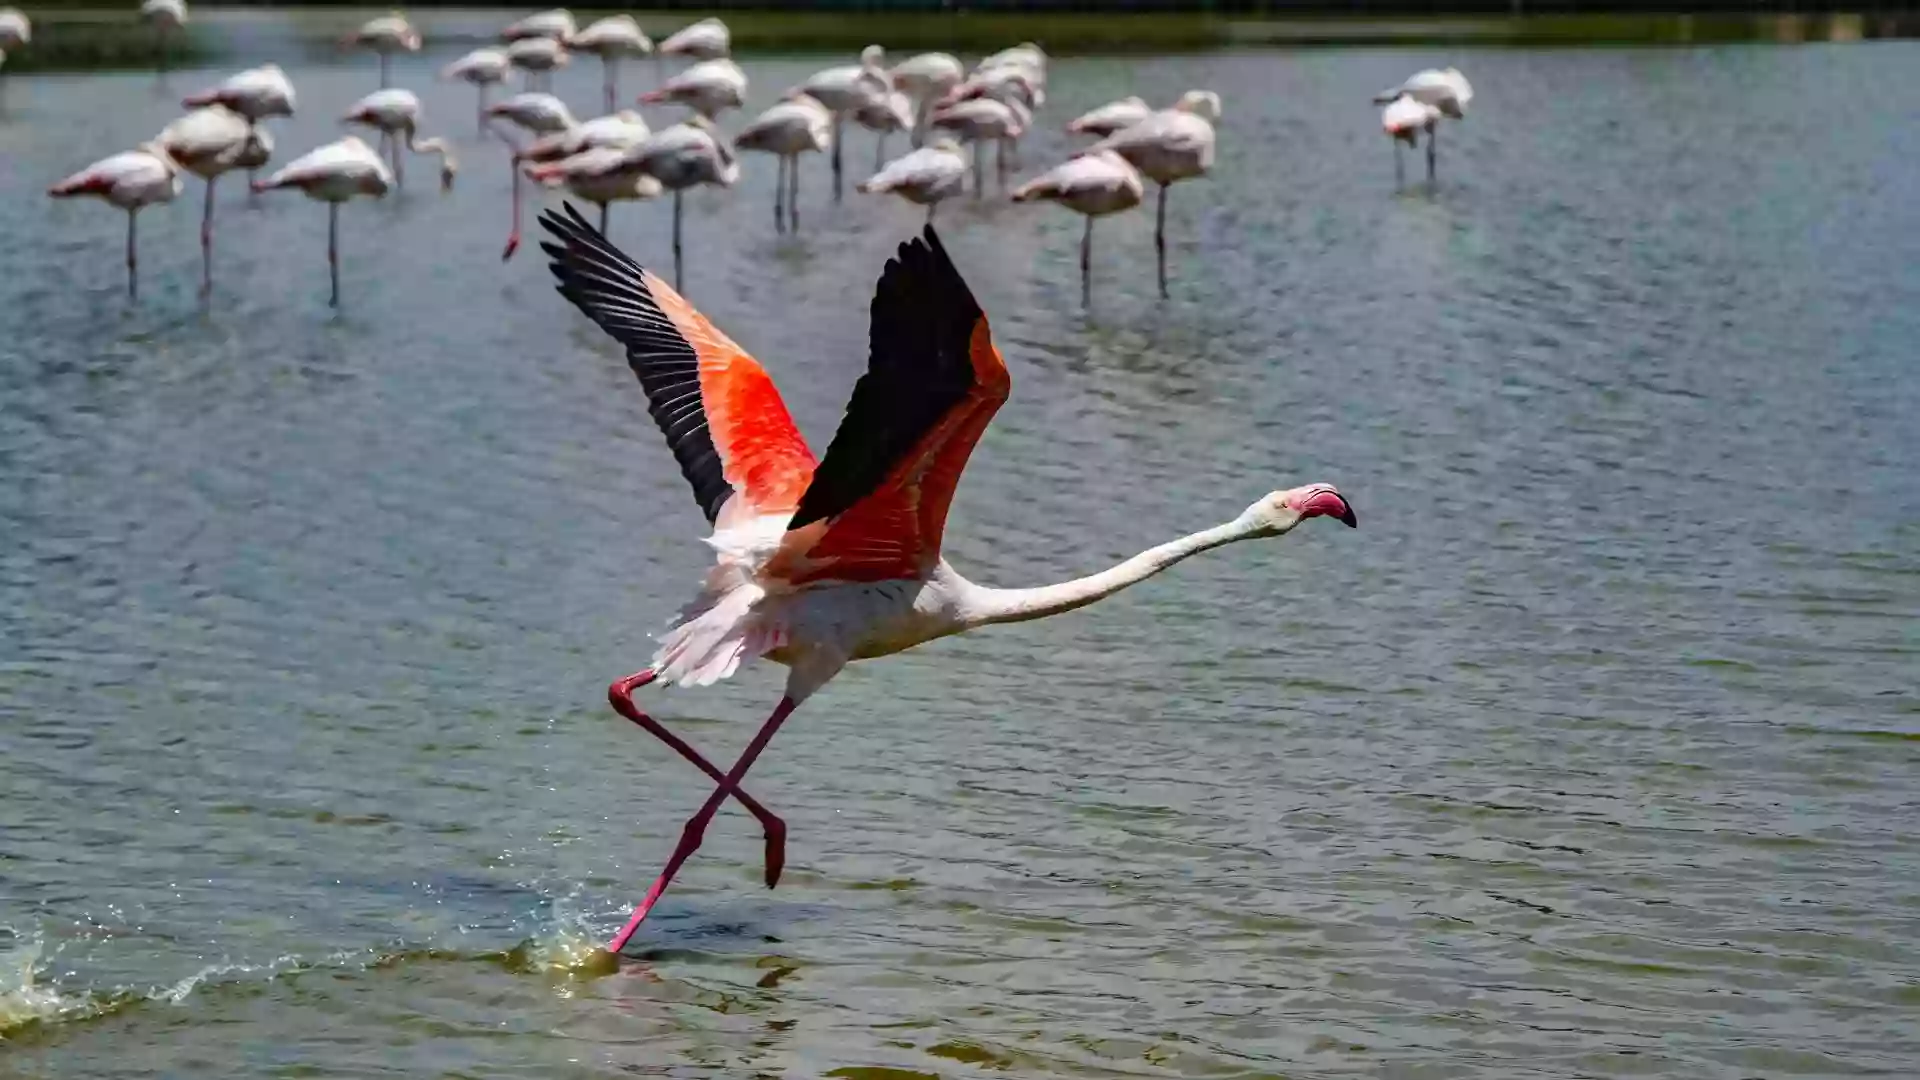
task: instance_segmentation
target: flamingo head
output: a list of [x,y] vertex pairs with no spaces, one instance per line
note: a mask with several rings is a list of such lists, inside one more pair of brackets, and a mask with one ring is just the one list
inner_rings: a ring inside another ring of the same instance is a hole
[[1189,90],[1175,103],[1174,108],[1203,118],[1211,122],[1218,122],[1222,112],[1221,99],[1216,92],[1204,90]]
[[1357,518],[1350,504],[1331,484],[1315,483],[1287,490],[1274,492],[1250,506],[1240,517],[1251,528],[1255,536],[1276,536],[1284,534],[1306,519],[1317,516],[1327,516],[1352,527],[1357,527]]

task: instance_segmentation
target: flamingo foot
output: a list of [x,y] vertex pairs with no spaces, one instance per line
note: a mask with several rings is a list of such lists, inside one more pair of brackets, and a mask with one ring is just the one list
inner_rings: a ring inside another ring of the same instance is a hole
[[511,259],[520,245],[520,236],[516,233],[510,236],[501,257],[503,262]]

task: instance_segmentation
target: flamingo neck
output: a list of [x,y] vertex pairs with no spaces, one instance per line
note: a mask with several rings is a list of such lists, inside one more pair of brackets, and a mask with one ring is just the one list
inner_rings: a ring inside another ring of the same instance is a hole
[[1020,589],[997,589],[971,585],[963,617],[965,628],[1031,620],[1075,610],[1151,577],[1196,554],[1234,542],[1268,534],[1258,521],[1240,518],[1148,549],[1106,570],[1051,586]]

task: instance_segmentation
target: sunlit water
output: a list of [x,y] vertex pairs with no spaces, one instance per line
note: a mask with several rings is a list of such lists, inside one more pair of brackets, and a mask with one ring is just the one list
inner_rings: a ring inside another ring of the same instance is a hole
[[[430,82],[444,49],[398,66],[466,158],[457,191],[442,198],[422,165],[404,195],[344,212],[344,311],[327,311],[322,207],[221,185],[217,296],[196,305],[198,188],[143,218],[144,297],[124,302],[118,213],[43,199],[46,183],[153,132],[210,72],[9,80],[0,159],[0,1072],[34,1076],[971,1076],[1910,1076],[1920,1055],[1920,622],[1920,206],[1919,47],[1898,45],[1661,51],[1320,52],[1057,63],[1029,167],[1060,157],[1065,119],[1114,95],[1215,87],[1227,102],[1217,174],[1172,193],[1172,300],[1154,298],[1150,214],[1100,222],[1093,311],[1079,308],[1078,219],[1059,209],[959,202],[942,214],[948,245],[990,314],[1016,389],[975,456],[948,530],[953,562],[993,584],[1053,581],[1230,516],[1266,490],[1324,478],[1352,495],[1362,522],[1219,551],[1081,614],[964,637],[850,671],[798,714],[749,781],[792,825],[791,865],[778,891],[760,887],[758,829],[731,809],[617,968],[594,952],[641,893],[706,789],[695,772],[605,709],[604,683],[637,666],[702,569],[701,522],[617,350],[554,294],[536,250],[502,266],[507,168],[473,132],[469,89]],[[771,162],[750,157],[741,187],[688,200],[689,296],[774,371],[803,429],[822,446],[865,359],[867,301],[880,264],[920,215],[896,202],[830,202],[823,162],[807,163],[800,239],[773,234]],[[1480,89],[1472,117],[1444,133],[1440,188],[1399,191],[1367,95],[1423,64],[1452,60]],[[722,688],[648,699],[701,747],[734,749],[777,697],[780,672],[760,668]],[[275,128],[284,157],[335,135],[334,117],[373,83],[372,64],[289,60],[302,113]],[[665,254],[666,207],[617,207],[615,237],[649,261]],[[755,108],[825,60],[751,59]],[[599,86],[590,62],[560,84],[589,113]]]

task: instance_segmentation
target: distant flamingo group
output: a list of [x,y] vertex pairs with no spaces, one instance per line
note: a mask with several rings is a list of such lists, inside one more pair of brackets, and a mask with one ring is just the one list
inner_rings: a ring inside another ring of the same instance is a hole
[[[673,196],[673,281],[683,280],[682,193],[694,185],[732,187],[741,175],[740,151],[771,155],[776,163],[773,208],[776,232],[800,230],[800,164],[809,153],[829,158],[835,202],[844,197],[847,129],[858,126],[875,133],[875,168],[855,191],[903,198],[935,217],[939,203],[965,192],[969,172],[975,199],[986,197],[989,151],[1000,191],[1020,167],[1019,146],[1047,99],[1048,56],[1031,42],[993,53],[969,68],[949,52],[923,52],[892,64],[879,44],[862,49],[856,62],[824,68],[796,84],[728,139],[718,121],[747,100],[748,74],[732,57],[731,32],[720,19],[701,19],[654,43],[630,15],[607,16],[581,27],[565,8],[516,18],[500,31],[500,45],[476,49],[441,68],[440,77],[476,86],[476,125],[506,140],[513,180],[505,259],[519,248],[523,177],[593,203],[605,229],[612,203]],[[1011,189],[1013,202],[1054,202],[1085,217],[1079,253],[1083,303],[1092,303],[1093,219],[1136,208],[1154,185],[1156,284],[1168,297],[1167,212],[1170,186],[1211,172],[1223,102],[1212,90],[1190,90],[1162,109],[1132,95],[1091,110],[1065,126],[1093,141]],[[213,290],[213,184],[219,174],[243,167],[252,179],[275,150],[264,122],[294,113],[295,89],[280,67],[265,63],[184,98],[192,112],[135,149],[100,161],[50,188],[55,197],[97,196],[129,214],[128,292],[137,296],[136,214],[145,207],[174,199],[183,170],[204,179],[202,295]],[[446,139],[421,137],[422,107],[415,92],[391,86],[392,56],[420,52],[425,38],[404,14],[395,12],[370,19],[340,38],[341,46],[377,55],[380,87],[346,109],[341,121],[380,132],[378,152],[351,137],[313,151],[253,190],[298,187],[330,203],[330,298],[338,306],[338,205],[356,196],[379,197],[404,184],[406,153],[439,154],[443,190],[451,187],[458,164]],[[1426,139],[1429,182],[1437,172],[1437,132],[1442,121],[1462,119],[1473,90],[1455,68],[1422,71],[1376,99],[1402,176],[1399,147]],[[600,58],[604,115],[581,120],[550,89],[551,75],[576,53]],[[655,129],[636,110],[619,110],[618,71],[623,59],[655,56],[657,83],[638,103],[687,110],[685,120]],[[183,0],[144,0],[140,13],[164,43],[188,21]],[[0,9],[0,51],[31,41],[31,24],[14,9]],[[494,102],[489,93],[519,72],[523,91]],[[888,161],[885,140],[895,132],[909,136],[909,150]],[[663,67],[667,57],[686,63],[671,75]]]

